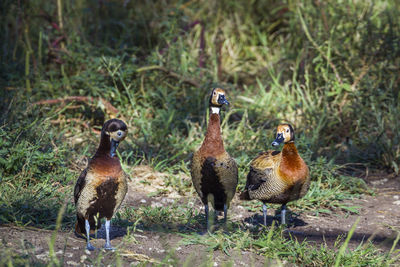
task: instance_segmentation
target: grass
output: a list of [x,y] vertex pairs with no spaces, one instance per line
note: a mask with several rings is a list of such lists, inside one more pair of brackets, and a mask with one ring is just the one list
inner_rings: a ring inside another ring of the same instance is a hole
[[[99,252],[92,256],[85,256],[80,258],[81,262],[87,264],[126,264],[134,260],[138,266],[144,266],[149,263],[159,266],[166,264],[179,265],[183,263],[178,256],[181,247],[193,247],[197,252],[189,255],[186,259],[184,264],[194,263],[194,259],[201,260],[205,266],[212,265],[217,259],[221,260],[221,256],[212,255],[216,251],[220,251],[228,257],[225,262],[229,267],[237,261],[251,263],[249,258],[242,253],[249,253],[254,257],[253,264],[262,261],[277,265],[286,265],[329,266],[351,266],[355,264],[359,266],[389,266],[398,260],[399,256],[394,248],[398,240],[395,241],[391,250],[383,253],[375,246],[367,241],[350,250],[346,248],[358,222],[356,221],[344,241],[339,235],[333,247],[323,244],[318,245],[306,240],[300,241],[290,235],[285,228],[275,225],[257,230],[247,228],[241,223],[229,223],[226,230],[222,228],[212,233],[201,235],[194,231],[180,231],[181,240],[176,243],[162,260],[157,260],[140,253],[135,253],[124,247],[134,247],[140,244],[136,237],[143,235],[143,230],[128,231],[119,245],[118,253]],[[4,264],[8,263],[12,265],[31,265],[40,266],[40,262],[35,259],[33,247],[25,244],[19,249],[20,253],[15,253],[15,249],[1,249],[2,256],[0,263]],[[60,260],[68,257],[65,251],[61,254],[54,254],[55,238],[59,230],[54,230],[51,239],[49,246],[51,252],[47,264],[61,265]],[[164,216],[162,209],[154,209],[153,216]],[[68,236],[64,236],[58,243],[67,242]],[[61,220],[57,220],[57,228],[61,227]],[[172,234],[168,229],[165,234]],[[201,253],[205,248],[205,255]],[[63,213],[62,208],[59,214]]]
[[[0,55],[0,224],[64,231],[72,229],[75,219],[72,192],[77,177],[96,148],[98,140],[96,133],[107,118],[120,117],[129,125],[129,134],[118,150],[124,169],[129,174],[138,166],[149,166],[165,187],[151,193],[150,197],[161,197],[173,191],[181,197],[191,197],[195,194],[190,181],[190,157],[202,141],[207,123],[207,102],[211,86],[220,86],[226,89],[231,106],[222,112],[222,132],[226,149],[237,161],[239,168],[239,192],[244,186],[249,163],[259,152],[270,148],[276,125],[283,121],[295,125],[297,147],[310,168],[312,181],[310,190],[304,198],[289,205],[295,213],[330,214],[340,210],[354,214],[361,210],[349,200],[374,192],[348,166],[361,166],[398,173],[400,161],[399,108],[399,81],[400,37],[399,11],[394,0],[366,1],[277,1],[173,1],[169,2],[143,1],[17,1],[6,0],[0,3],[1,50]],[[350,265],[357,261],[361,265],[390,265],[397,260],[372,245],[336,252],[339,248],[318,247],[307,241],[301,242],[282,236],[282,229],[274,228],[256,234],[240,225],[234,225],[229,235],[223,231],[200,237],[189,231],[201,225],[202,216],[198,208],[177,202],[166,207],[127,207],[119,212],[114,222],[131,230],[125,240],[133,242],[136,231],[160,231],[186,234],[182,241],[229,253],[234,250],[254,252],[266,257],[276,265]],[[1,264],[37,264],[28,248],[23,247],[20,254],[4,246],[0,251]],[[102,254],[91,263],[106,262],[117,265],[125,259],[116,255],[110,258]],[[260,202],[242,203],[249,210],[260,212]],[[54,252],[47,263],[57,265],[63,262]],[[131,177],[147,187],[153,180]],[[174,251],[164,261],[178,264]],[[86,100],[60,101],[73,96],[84,96]],[[213,254],[204,260],[205,267],[213,264]],[[55,104],[42,104],[47,99],[60,100]],[[395,243],[390,255],[398,253]],[[62,218],[58,217],[58,210],[63,210]]]

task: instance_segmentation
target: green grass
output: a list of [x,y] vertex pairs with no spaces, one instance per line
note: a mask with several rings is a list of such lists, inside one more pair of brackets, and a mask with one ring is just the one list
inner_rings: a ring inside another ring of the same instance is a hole
[[[228,223],[227,228],[221,228],[213,233],[201,235],[194,231],[183,231],[179,234],[182,238],[167,254],[165,258],[160,261],[138,254],[134,255],[142,264],[151,263],[161,266],[167,263],[175,265],[183,264],[177,257],[177,248],[184,246],[189,247],[194,246],[198,252],[200,246],[205,248],[209,256],[203,260],[204,266],[211,266],[216,259],[213,255],[213,251],[220,251],[230,257],[241,254],[241,252],[252,253],[267,262],[282,265],[333,266],[390,266],[399,260],[398,250],[394,249],[399,239],[394,240],[392,249],[387,252],[382,252],[369,241],[363,242],[351,250],[346,248],[358,222],[356,221],[344,241],[339,235],[334,245],[330,247],[326,244],[317,244],[307,240],[299,241],[288,233],[284,227],[276,227],[274,223],[269,227],[256,230],[252,230],[240,223]],[[15,253],[15,250],[2,248],[0,252],[1,264],[42,266],[42,264],[34,258],[34,250],[24,241],[19,253]],[[120,243],[120,250],[115,253],[100,252],[96,257],[87,257],[82,261],[87,264],[127,264],[126,258],[127,252]],[[62,260],[65,254],[55,256],[53,246],[58,229],[54,230],[49,245],[50,251],[50,258],[47,264],[61,266],[60,260]],[[140,244],[135,238],[134,234],[143,231],[131,230],[124,236],[122,243]],[[195,259],[203,256],[194,252],[185,260],[185,264],[189,264]],[[155,218],[159,215],[164,216],[162,209],[156,209],[151,213]],[[234,264],[234,260],[224,262],[230,266]],[[248,257],[240,260],[251,264]],[[57,220],[57,229],[61,227],[61,220]],[[146,208],[141,211],[146,213]],[[60,210],[60,215],[64,212]]]
[[[352,231],[349,232],[348,237],[345,242],[341,242],[340,237],[337,241],[335,247],[331,248],[325,245],[315,245],[311,242],[304,241],[300,242],[293,238],[287,238],[284,234],[284,229],[273,225],[270,229],[266,228],[256,233],[252,233],[240,228],[236,231],[227,234],[221,231],[211,234],[202,236],[198,235],[185,235],[181,245],[188,245],[201,244],[207,247],[211,251],[216,250],[220,250],[229,255],[236,250],[252,251],[264,256],[267,259],[279,259],[287,264],[291,264],[313,266],[331,266],[337,263],[341,266],[346,266],[351,265],[353,261],[357,261],[357,266],[377,266],[385,261],[385,259],[388,255],[380,255],[372,244],[361,245],[350,251],[345,252],[348,240],[352,236]],[[339,248],[339,254],[336,253]]]
[[[239,192],[244,186],[249,163],[259,152],[269,149],[278,123],[289,122],[295,126],[297,148],[311,169],[311,189],[304,198],[291,204],[290,209],[297,213],[329,214],[339,210],[357,214],[361,210],[349,200],[375,192],[352,173],[349,164],[398,173],[400,161],[399,105],[400,25],[398,18],[400,14],[396,0],[364,1],[249,1],[139,1],[5,1],[0,3],[1,50],[0,58],[0,223],[49,229],[72,229],[75,219],[72,193],[75,180],[97,147],[98,137],[96,133],[106,119],[116,116],[125,120],[129,127],[129,135],[119,148],[119,155],[127,173],[139,164],[146,165],[161,173],[167,189],[156,192],[152,196],[160,196],[171,190],[186,196],[195,196],[190,180],[189,162],[192,154],[202,141],[206,127],[208,94],[213,86],[225,87],[231,105],[222,111],[222,132],[226,149],[237,161],[239,168]],[[120,211],[114,222],[134,231],[158,230],[189,235],[183,240],[226,252],[237,249],[253,251],[276,261],[278,265],[284,262],[300,265],[350,265],[356,262],[365,265],[393,264],[388,255],[369,245],[335,254],[336,249],[282,237],[280,228],[254,233],[235,225],[230,235],[222,231],[208,236],[198,236],[187,233],[202,224],[202,216],[196,207],[187,207],[178,202],[167,207],[155,208],[128,207]],[[1,264],[33,264],[30,252],[18,253],[0,248]],[[53,104],[34,104],[40,100],[65,98],[71,96],[92,96],[90,101],[75,101]],[[242,203],[247,209],[259,212],[260,202]],[[64,215],[57,225],[58,212],[65,202]],[[57,12],[57,3],[61,3],[61,18]],[[55,257],[50,260],[55,266],[59,260]],[[212,265],[212,260],[207,259],[205,265]],[[107,103],[118,109],[116,113]],[[122,259],[112,258],[116,264]]]

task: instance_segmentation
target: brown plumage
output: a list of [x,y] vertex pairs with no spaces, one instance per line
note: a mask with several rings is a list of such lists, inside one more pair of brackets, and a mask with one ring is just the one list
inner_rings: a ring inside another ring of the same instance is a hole
[[90,160],[86,169],[82,171],[75,186],[74,193],[74,200],[77,212],[77,222],[75,228],[76,235],[86,235],[87,239],[87,249],[92,250],[94,249],[89,240],[89,233],[93,233],[95,229],[101,228],[100,219],[106,217],[106,240],[105,249],[113,249],[110,244],[109,235],[110,221],[113,215],[121,204],[127,192],[127,177],[122,168],[118,158],[115,154],[118,144],[126,137],[127,131],[127,126],[123,121],[116,119],[112,119],[104,123],[102,130],[100,144],[94,156]]
[[210,99],[210,116],[206,136],[200,148],[194,155],[192,160],[191,169],[192,182],[205,207],[206,218],[207,222],[207,228],[209,228],[208,217],[208,203],[211,202],[214,209],[218,211],[224,211],[224,221],[226,221],[227,213],[230,203],[235,193],[238,180],[238,170],[235,160],[225,151],[221,135],[219,111],[223,104],[229,104],[225,97],[225,93],[221,88],[217,88],[212,91]]
[[276,146],[283,142],[284,144],[282,151],[269,151],[261,153],[251,162],[246,184],[245,189],[241,194],[240,199],[247,200],[257,199],[263,201],[264,223],[266,226],[266,207],[265,203],[269,203],[282,204],[281,223],[285,224],[286,203],[296,200],[302,197],[307,193],[310,183],[309,170],[306,164],[299,154],[294,143],[294,131],[292,126],[288,124],[283,124],[278,126],[277,131],[277,136],[272,145]]

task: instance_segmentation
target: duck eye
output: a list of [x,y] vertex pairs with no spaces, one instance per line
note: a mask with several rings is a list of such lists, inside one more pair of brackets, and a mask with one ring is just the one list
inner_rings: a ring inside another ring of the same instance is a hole
[[286,132],[289,132],[289,129],[287,129]]
[[122,134],[121,130],[120,132],[119,130],[117,133],[118,136],[121,136]]

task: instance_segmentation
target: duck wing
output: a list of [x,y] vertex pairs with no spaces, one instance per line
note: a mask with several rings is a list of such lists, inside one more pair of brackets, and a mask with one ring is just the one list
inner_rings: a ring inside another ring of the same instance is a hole
[[223,156],[216,159],[214,163],[214,169],[220,182],[222,185],[224,190],[227,197],[228,203],[231,201],[234,196],[238,182],[238,169],[237,164],[233,158],[226,152],[225,152]]
[[203,194],[201,190],[202,170],[202,158],[198,150],[193,156],[192,158],[191,165],[191,172],[192,182],[195,189],[201,199],[203,198]]
[[284,190],[285,186],[284,182],[280,180],[277,176],[277,170],[279,166],[281,159],[281,153],[278,151],[268,151],[261,153],[251,162],[246,184],[245,191],[249,199],[255,199],[264,200],[272,198],[280,194]]
[[81,173],[76,183],[74,190],[74,200],[75,206],[81,194],[81,192],[84,187],[86,183],[86,178],[88,170],[88,167],[81,172]]

